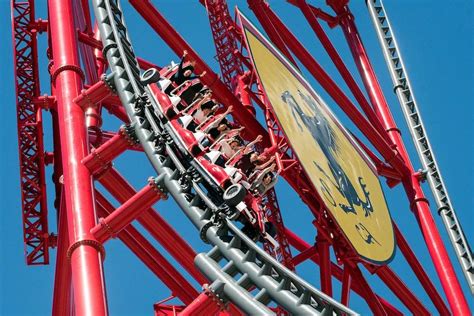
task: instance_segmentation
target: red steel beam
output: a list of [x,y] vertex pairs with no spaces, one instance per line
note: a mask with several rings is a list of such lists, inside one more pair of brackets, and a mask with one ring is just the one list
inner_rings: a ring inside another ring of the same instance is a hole
[[330,1],[329,3],[340,18],[340,25],[343,31],[366,88],[378,115],[393,142],[397,147],[402,157],[409,169],[411,177],[403,179],[404,185],[410,204],[412,210],[415,214],[429,252],[432,259],[439,278],[452,311],[456,315],[466,315],[470,313],[467,302],[441,237],[437,228],[430,210],[429,203],[422,189],[403,142],[400,131],[396,124],[375,73],[369,59],[355,24],[354,18],[349,9],[346,5],[342,6],[334,4]]
[[[154,248],[152,244],[146,240],[144,236],[137,231],[132,225],[130,225],[116,235],[143,263],[172,291],[173,295],[178,297],[184,304],[191,304],[199,294],[195,288],[183,277],[179,271],[174,268],[172,264]],[[100,216],[109,217],[114,211],[114,207],[100,192],[96,190],[95,195],[96,195],[97,209]]]
[[92,149],[90,154],[83,159],[82,162],[89,170],[93,174],[97,174],[99,170],[108,166],[111,161],[125,151],[129,147],[131,146],[131,142],[126,133],[125,129],[121,128],[118,133],[97,148]]
[[410,247],[408,243],[401,232],[395,222],[393,225],[397,242],[398,247],[401,251],[403,255],[412,269],[421,284],[437,309],[440,315],[450,315],[450,312],[445,303],[433,284],[430,278],[418,260],[415,254]]
[[317,251],[317,247],[314,245],[310,247],[301,252],[297,255],[292,258],[293,265],[296,266],[301,263],[309,259],[313,256],[315,256]]
[[150,1],[136,0],[129,0],[131,4],[145,20],[178,56],[182,56],[184,50],[188,51],[189,59],[196,61],[195,71],[199,73],[206,71],[206,75],[201,77],[201,81],[211,89],[217,101],[221,103],[225,106],[233,105],[234,107],[232,114],[239,123],[244,126],[252,126],[252,128],[245,129],[243,132],[246,138],[254,140],[259,134],[264,137],[262,144],[265,146],[269,145],[268,135],[265,129],[260,125],[251,111],[247,110],[236,97],[219,78],[217,75],[180,35],[169,23],[153,5]]
[[65,202],[67,213],[69,238],[71,245],[68,250],[68,255],[71,265],[73,290],[76,315],[108,315],[102,264],[103,248],[94,238],[90,231],[95,225],[95,216],[91,175],[87,167],[80,163],[88,151],[88,144],[85,123],[84,113],[81,107],[72,101],[79,95],[82,86],[83,74],[80,68],[74,23],[72,0],[49,0],[48,5],[53,62],[52,84],[56,93],[63,167]]
[[[298,69],[298,65],[285,44],[284,40],[281,36],[278,31],[271,23],[267,16],[263,15],[259,17],[266,22],[261,24],[263,25],[262,26],[272,42],[275,44],[288,60]],[[249,2],[249,7],[253,10],[255,9],[251,7],[255,4],[253,2]]]
[[[150,208],[144,212],[142,216],[138,218],[138,222],[162,245],[165,250],[169,252],[174,259],[185,268],[188,273],[201,284],[207,283],[207,279],[198,271],[194,265],[194,258],[196,254],[186,241],[156,212]],[[100,175],[99,182],[110,192],[113,197],[123,204],[135,194],[136,192],[130,184],[113,168],[109,168],[104,173]]]
[[363,289],[362,296],[363,297],[373,313],[377,316],[382,315],[380,316],[386,315],[386,316],[390,315],[376,295],[367,281],[364,277],[358,266],[357,265],[353,267],[349,267],[350,273],[352,278],[354,282],[358,283]]
[[[337,18],[322,10],[313,6],[309,5],[310,8],[312,13],[316,17],[321,19],[328,23],[328,25],[332,28],[336,26],[338,22]],[[287,2],[293,5],[298,6],[300,0],[287,0]]]
[[213,315],[219,312],[220,306],[216,302],[214,298],[211,294],[205,291],[200,294],[195,300],[184,309],[183,309],[179,315],[182,316],[205,315]]
[[399,277],[387,266],[383,266],[376,268],[376,274],[390,289],[410,311],[414,315],[430,315],[430,312],[423,305],[416,296],[411,293],[411,292]]
[[328,240],[322,235],[318,234],[316,238],[316,243],[320,258],[320,276],[321,290],[326,294],[332,297],[332,279],[331,266],[330,249],[330,245]]
[[156,179],[151,178],[146,186],[109,215],[105,218],[101,218],[98,223],[91,231],[92,233],[99,242],[103,243],[109,239],[114,237],[140,215],[144,211],[151,207],[155,203],[165,196],[159,189],[155,180]]
[[85,109],[91,106],[97,106],[97,104],[109,96],[113,95],[113,91],[107,83],[105,77],[103,78],[85,90],[83,89],[79,95],[73,101]]
[[349,268],[345,264],[343,271],[342,279],[341,284],[342,282],[341,289],[341,303],[347,306],[349,305],[350,294],[352,285],[352,279],[351,277]]

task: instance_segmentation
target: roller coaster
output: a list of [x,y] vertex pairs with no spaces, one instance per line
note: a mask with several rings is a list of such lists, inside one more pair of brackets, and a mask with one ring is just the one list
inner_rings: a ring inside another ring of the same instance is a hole
[[[118,0],[68,1],[48,0],[48,20],[35,20],[34,1],[12,1],[15,65],[24,239],[27,265],[49,265],[50,247],[57,247],[52,314],[57,315],[108,315],[103,266],[107,240],[118,238],[170,289],[172,296],[154,305],[154,315],[363,315],[350,306],[351,291],[362,297],[373,315],[401,315],[406,311],[418,315],[469,315],[469,307],[420,184],[427,180],[465,278],[472,292],[474,287],[473,254],[452,205],[433,152],[393,30],[381,0],[369,0],[366,4],[423,169],[415,171],[361,40],[347,1],[327,1],[335,16],[302,0],[287,1],[301,10],[349,88],[358,105],[352,101],[263,0],[248,0],[248,4],[267,34],[263,34],[238,9],[233,19],[225,0],[201,0],[209,19],[221,75],[216,74],[149,1],[130,0],[131,5],[182,60],[160,67],[137,56],[125,20],[127,13]],[[389,187],[402,186],[424,237],[443,289],[439,292],[387,210],[384,218],[382,209],[387,208],[378,178],[383,178]],[[317,234],[313,245],[285,227],[274,185],[284,179],[310,211]],[[211,249],[199,254],[151,207],[158,201],[171,197],[196,229],[196,235]],[[136,191],[111,163],[126,150],[143,151],[156,173],[142,190]],[[397,246],[437,311],[430,311],[389,265]],[[362,91],[319,22],[342,28],[366,91]],[[304,66],[362,133],[355,135],[344,128],[327,105],[301,76],[299,67]],[[39,94],[37,34],[47,32],[51,96]],[[45,165],[53,163],[58,229],[57,236],[48,231]],[[308,260],[319,265],[320,290],[296,273],[296,266]],[[53,117],[53,153],[45,154],[41,111],[49,108]],[[377,275],[403,307],[399,307],[375,292],[361,270]],[[276,68],[295,77],[281,76],[296,83],[294,93],[283,89],[272,98]],[[124,123],[115,134],[101,128],[104,109]],[[145,229],[181,267],[176,267],[142,234]],[[312,147],[322,156],[310,161],[311,169],[305,161],[305,147]],[[291,135],[292,123],[301,135],[313,135],[309,142]],[[345,150],[364,167],[342,161]],[[333,278],[340,282],[341,295],[334,295]],[[191,283],[190,279],[202,286],[201,294]],[[117,208],[108,200],[112,197],[121,204]],[[137,230],[131,222],[138,222],[144,227]],[[281,112],[276,103],[289,107]],[[265,68],[273,71],[265,80]],[[99,183],[107,193],[97,189]]]

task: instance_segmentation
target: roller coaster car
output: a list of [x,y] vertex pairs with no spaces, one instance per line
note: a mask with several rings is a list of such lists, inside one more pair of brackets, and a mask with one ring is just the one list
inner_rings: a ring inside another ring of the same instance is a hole
[[[159,106],[161,111],[169,120],[169,122],[185,149],[192,154],[199,165],[202,171],[206,173],[209,179],[222,189],[224,202],[231,207],[235,207],[239,212],[234,216],[246,224],[249,236],[252,235],[251,239],[267,239],[275,245],[279,244],[273,238],[273,236],[268,231],[269,222],[266,218],[265,213],[261,208],[261,197],[247,190],[241,183],[247,181],[246,177],[236,168],[232,165],[226,164],[225,160],[221,151],[208,148],[209,142],[206,134],[197,128],[198,126],[191,115],[186,114],[176,117],[174,116],[185,111],[179,111],[176,107],[177,103],[172,101],[173,96],[169,97],[164,91],[170,83],[168,78],[163,78],[163,74],[160,74],[161,79],[157,79],[156,74],[144,72],[142,81],[147,84]],[[198,127],[204,131],[218,121],[223,119],[228,112],[212,117]],[[228,160],[237,161],[243,153],[238,153]],[[193,110],[188,107],[185,112],[190,112]],[[236,136],[229,133],[228,137]],[[153,75],[153,80],[149,79]],[[158,81],[158,85],[153,83]]]
[[176,132],[186,150],[195,156],[203,152],[208,145],[209,141],[207,134],[198,129],[197,128],[197,124],[194,119],[191,115],[183,115],[170,121],[170,124]]
[[[164,91],[171,83],[171,81],[163,77],[157,84],[150,84],[149,86],[152,93],[161,106],[162,111],[165,116],[169,119],[173,119],[177,115],[183,112],[191,113],[197,109],[199,102],[197,101],[192,102],[194,97],[201,89],[201,88],[196,93],[187,93],[187,89],[191,89],[197,85],[193,82],[189,82],[188,88],[185,87],[176,93],[171,95],[166,94]],[[200,88],[204,86],[199,82]],[[192,81],[199,81],[196,79]],[[184,93],[187,96],[183,96]]]
[[163,113],[168,119],[171,119],[177,115],[180,111],[179,107],[182,101],[179,96],[175,95],[170,96],[163,92],[161,86],[165,87],[170,84],[169,79],[162,79],[156,84],[150,84],[149,87],[152,93],[160,105]]
[[212,179],[224,190],[233,184],[238,183],[242,179],[242,175],[237,168],[230,166],[225,166],[225,161],[223,157],[221,152],[216,150],[210,150],[196,157],[196,159],[199,163],[205,170]]

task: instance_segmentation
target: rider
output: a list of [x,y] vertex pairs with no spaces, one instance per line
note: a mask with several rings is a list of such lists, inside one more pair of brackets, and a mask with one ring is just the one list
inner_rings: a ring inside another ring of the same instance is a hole
[[229,139],[224,139],[219,142],[220,146],[220,150],[225,157],[227,159],[231,158],[236,152],[242,148],[242,144],[240,139],[236,136]]
[[[179,65],[178,70],[170,79],[174,83],[176,87],[179,86],[185,82],[189,80],[200,78],[206,74],[205,70],[202,74],[198,75],[193,75],[195,63],[195,61],[191,61],[188,65],[184,66],[186,56],[187,56],[188,52],[185,50]],[[175,87],[174,87],[170,85],[165,91],[165,92],[169,94]]]
[[214,114],[218,107],[215,100],[210,98],[209,96],[205,96],[201,101],[199,101],[200,105],[199,105],[197,110],[195,110],[192,114],[193,117],[196,121],[199,124],[203,123],[211,114]]

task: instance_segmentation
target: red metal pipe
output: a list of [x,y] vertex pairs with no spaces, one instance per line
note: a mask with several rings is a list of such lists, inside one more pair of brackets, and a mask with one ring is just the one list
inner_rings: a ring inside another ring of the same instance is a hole
[[109,239],[114,237],[134,220],[144,211],[151,207],[155,203],[161,199],[164,195],[159,189],[153,178],[151,178],[146,186],[109,215],[105,218],[101,218],[98,223],[91,231],[92,233],[99,242],[103,243]]
[[387,266],[382,266],[377,268],[376,273],[377,275],[390,289],[410,311],[414,315],[430,315],[430,312],[423,305],[416,296],[412,293],[398,276]]
[[74,103],[73,99],[78,96],[81,88],[83,75],[80,66],[75,35],[73,8],[71,0],[50,0],[48,6],[50,28],[54,66],[52,81],[56,92],[60,135],[62,152],[65,196],[68,224],[69,237],[71,245],[68,251],[71,265],[73,289],[76,315],[104,315],[108,314],[102,267],[102,255],[103,249],[90,233],[90,229],[95,226],[95,214],[93,201],[91,175],[86,167],[80,162],[88,151],[87,136],[85,129],[84,113],[81,107]]
[[[298,69],[299,69],[298,65],[288,49],[284,41],[279,33],[271,23],[271,22],[266,15],[263,14],[258,18],[266,21],[266,23],[262,23],[262,26],[272,42],[273,42],[289,61]],[[249,8],[255,12],[259,12],[258,8],[255,10],[251,7],[255,4],[252,2],[249,3]]]
[[393,225],[397,242],[398,247],[401,251],[403,255],[415,274],[421,284],[437,309],[440,315],[450,315],[450,311],[436,289],[431,280],[420,263],[401,232],[395,222]]
[[89,170],[91,174],[97,174],[102,168],[106,168],[112,160],[118,156],[130,147],[131,143],[126,134],[125,130],[121,128],[118,133],[97,148],[92,149],[90,154],[83,159],[82,162]]
[[[179,271],[174,268],[172,264],[155,249],[152,244],[145,239],[131,224],[116,236],[166,285],[172,292],[176,296],[185,304],[190,304],[199,294],[195,288],[181,275]],[[96,191],[97,208],[99,216],[110,216],[114,211],[114,207],[100,192]]]
[[[290,244],[298,251],[302,252],[311,247],[309,244],[293,232],[286,227],[286,235]],[[380,302],[389,313],[391,315],[398,315],[402,316],[403,314],[386,300],[380,296],[376,295],[376,296]],[[345,272],[336,264],[331,262],[331,273],[334,277],[340,281],[343,281]],[[350,289],[362,297],[365,297],[365,290],[360,283],[356,282],[349,282]],[[309,259],[318,265],[320,265],[320,258],[318,253],[314,253],[316,254],[312,256]]]
[[182,311],[179,315],[182,316],[205,315],[213,315],[219,312],[220,308],[218,304],[217,305],[210,293],[206,291],[200,294],[195,300],[184,309]]
[[322,235],[318,234],[316,238],[316,243],[317,247],[320,257],[320,277],[321,289],[326,295],[332,296],[332,276],[331,269],[330,248],[329,250],[330,245],[327,239]]
[[263,14],[266,14],[275,28],[276,28],[295,55],[305,66],[315,78],[348,116],[354,121],[362,132],[367,138],[381,154],[387,162],[391,163],[395,169],[404,175],[408,175],[408,170],[403,160],[400,156],[398,152],[393,150],[390,145],[367,120],[344,93],[323,69],[285,25],[281,21],[270,8],[269,5],[262,0],[248,0],[249,4],[252,3],[251,7],[262,25],[267,22],[260,18]]
[[296,266],[301,263],[315,255],[316,255],[317,248],[316,246],[312,246],[301,252],[297,255],[293,257],[292,261],[294,266]]
[[[94,131],[89,131],[89,138],[91,142],[95,142],[100,146],[110,140],[119,133],[121,132],[119,131],[118,133],[114,132],[106,131],[103,130],[99,132],[98,133]],[[143,147],[131,140],[129,140],[129,143],[126,149],[131,151],[144,152]],[[116,157],[114,156],[109,160],[112,160]],[[85,162],[84,161],[87,157],[83,160],[83,164]],[[101,173],[96,171],[95,173]],[[94,148],[91,150],[94,151]]]
[[345,265],[343,271],[341,290],[341,303],[347,306],[349,305],[350,293],[351,287],[352,282],[349,268]]
[[188,51],[189,59],[196,61],[195,71],[199,73],[206,71],[206,75],[200,80],[211,89],[217,101],[225,106],[233,105],[234,107],[232,114],[239,123],[244,126],[252,126],[251,130],[246,128],[243,132],[247,139],[255,139],[259,134],[264,137],[262,144],[265,146],[269,144],[268,135],[265,129],[258,122],[253,114],[246,109],[236,97],[219,78],[217,75],[168,22],[153,5],[150,1],[138,0],[129,0],[131,4],[155,31],[168,45],[178,56],[182,55],[184,50]]
[[59,218],[58,223],[58,245],[57,250],[55,272],[53,298],[52,315],[55,316],[71,315],[72,308],[71,299],[72,294],[71,291],[71,267],[67,261],[67,251],[69,247],[68,224],[64,198],[64,194],[61,194],[60,202],[60,206],[58,209]]
[[91,106],[97,106],[97,104],[109,96],[113,94],[113,92],[110,87],[105,81],[105,78],[101,79],[86,90],[84,88],[79,95],[73,101],[84,109]]
[[[156,212],[150,208],[138,218],[138,222],[161,244],[166,251],[168,251],[175,260],[184,267],[187,272],[201,284],[207,283],[207,279],[198,271],[194,265],[194,258],[196,254],[186,241]],[[100,176],[99,181],[111,194],[111,195],[121,203],[124,203],[136,193],[132,186],[113,168],[110,168]]]
[[385,309],[382,303],[381,303],[364,277],[358,266],[348,267],[353,280],[361,286],[363,290],[363,295],[362,295],[369,306],[371,310],[375,316],[384,315],[391,315]]
[[429,203],[422,190],[418,178],[416,175],[398,129],[366,52],[354,21],[354,19],[347,6],[341,6],[333,5],[333,8],[340,17],[340,25],[343,30],[355,61],[357,65],[367,91],[371,99],[377,113],[392,140],[397,147],[410,171],[411,177],[404,179],[404,187],[410,202],[411,208],[417,219],[429,251],[431,257],[452,311],[456,315],[466,315],[470,313],[466,300],[440,235],[433,218],[429,207]]
[[[311,5],[309,5],[311,11],[314,16],[323,20],[328,23],[328,24],[331,28],[335,27],[338,23],[338,22],[337,18],[320,9],[315,7]],[[287,0],[287,2],[293,5],[298,6],[298,1],[300,0]]]

